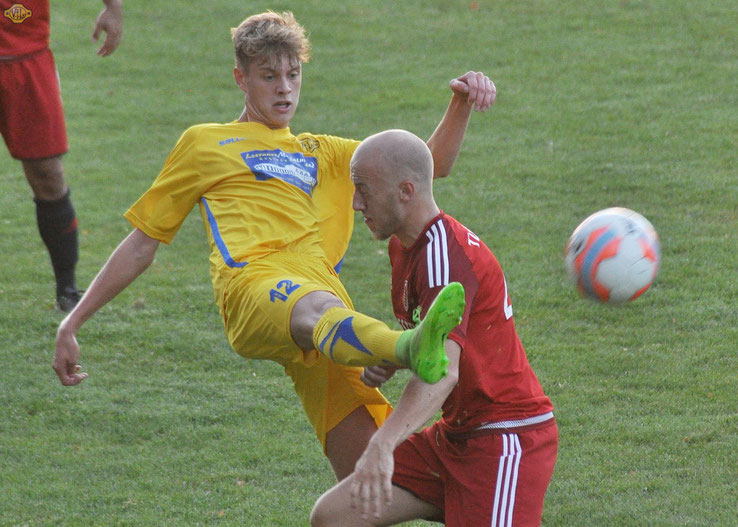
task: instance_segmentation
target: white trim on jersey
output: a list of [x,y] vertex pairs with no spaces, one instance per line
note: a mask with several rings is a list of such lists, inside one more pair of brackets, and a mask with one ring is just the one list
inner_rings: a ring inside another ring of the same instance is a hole
[[448,248],[446,231],[441,218],[428,229],[426,235],[429,240],[426,248],[426,252],[429,286],[430,288],[448,285],[449,281],[449,267]]
[[476,430],[491,429],[507,429],[523,427],[541,423],[553,419],[554,415],[552,411],[547,413],[527,418],[516,420],[501,421],[485,423],[476,428]]
[[490,527],[509,527],[513,525],[513,513],[515,502],[518,472],[522,451],[518,434],[501,434],[503,445],[503,451],[499,461],[492,516]]

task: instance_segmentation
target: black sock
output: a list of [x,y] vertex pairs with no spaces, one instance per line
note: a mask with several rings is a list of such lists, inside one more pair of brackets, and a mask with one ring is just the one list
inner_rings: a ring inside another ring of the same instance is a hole
[[78,258],[78,234],[76,214],[70,198],[70,190],[61,199],[53,201],[46,201],[35,198],[37,222],[40,234],[49,252],[56,281],[57,295],[69,289],[76,289],[75,274],[75,269]]

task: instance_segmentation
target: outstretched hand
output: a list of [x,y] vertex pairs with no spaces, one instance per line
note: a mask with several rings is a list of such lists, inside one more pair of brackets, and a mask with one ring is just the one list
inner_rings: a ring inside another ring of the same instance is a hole
[[75,335],[71,332],[64,329],[63,323],[57,334],[53,368],[63,385],[68,386],[73,386],[82,382],[89,375],[81,371],[81,367],[78,363],[80,352],[78,344]]
[[459,96],[466,97],[468,104],[473,105],[475,110],[484,112],[494,103],[496,96],[496,88],[494,83],[484,73],[480,72],[469,71],[463,75],[450,81],[449,86],[454,93]]
[[120,5],[115,6],[106,6],[99,14],[92,37],[93,41],[97,41],[103,31],[107,34],[102,46],[98,49],[97,54],[102,57],[107,56],[114,52],[120,43],[122,37],[123,23],[123,14]]

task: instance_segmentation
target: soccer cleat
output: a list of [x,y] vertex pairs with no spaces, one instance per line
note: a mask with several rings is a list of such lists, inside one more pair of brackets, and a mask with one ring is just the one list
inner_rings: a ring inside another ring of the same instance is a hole
[[423,381],[431,384],[438,383],[447,373],[448,358],[445,351],[445,343],[448,335],[462,320],[465,307],[465,294],[463,286],[457,282],[452,282],[441,290],[430,307],[424,319],[413,329],[405,331],[409,334],[409,360],[411,370]]
[[57,293],[56,302],[56,307],[61,311],[67,313],[72,311],[82,297],[83,291],[81,291],[71,287],[66,287],[62,291]]

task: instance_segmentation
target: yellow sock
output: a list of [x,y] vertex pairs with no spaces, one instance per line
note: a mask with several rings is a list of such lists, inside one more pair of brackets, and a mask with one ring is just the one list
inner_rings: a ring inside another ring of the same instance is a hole
[[340,307],[334,307],[325,312],[313,330],[313,342],[318,350],[335,362],[352,366],[367,366],[390,363],[401,366],[407,366],[407,359],[398,358],[396,351],[398,341],[403,332],[390,329],[385,323],[352,310]]

